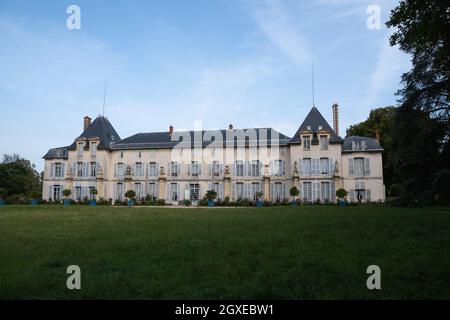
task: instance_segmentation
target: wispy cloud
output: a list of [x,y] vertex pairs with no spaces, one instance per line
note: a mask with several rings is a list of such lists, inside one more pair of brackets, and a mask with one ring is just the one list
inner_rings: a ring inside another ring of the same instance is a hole
[[285,55],[298,64],[309,63],[311,60],[312,55],[310,51],[310,45],[308,40],[301,32],[294,22],[294,20],[284,5],[281,0],[267,0],[262,3],[258,1],[258,5],[252,6],[250,10],[252,16],[261,30]]

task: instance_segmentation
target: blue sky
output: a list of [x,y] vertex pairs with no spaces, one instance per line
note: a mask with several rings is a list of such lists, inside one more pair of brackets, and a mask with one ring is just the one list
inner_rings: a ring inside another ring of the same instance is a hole
[[[173,123],[175,130],[194,129],[194,121],[201,121],[206,129],[224,128],[231,122],[238,128],[251,127],[272,127],[292,136],[312,106],[311,81],[311,60],[315,66],[315,104],[331,124],[331,104],[339,102],[341,135],[345,134],[345,128],[366,118],[372,108],[395,104],[401,74],[410,68],[410,58],[388,44],[389,31],[383,24],[398,1],[332,0],[299,0],[107,1],[16,1],[0,1],[0,153],[17,153],[35,163],[40,170],[43,166],[42,156],[50,148],[69,144],[82,132],[82,119],[84,115],[96,116],[102,113],[104,82],[107,78],[106,114],[122,138],[138,132],[164,131]],[[70,30],[66,28],[67,8],[72,3],[81,8],[81,30]],[[380,6],[382,26],[380,30],[367,29],[367,7],[374,4]]]

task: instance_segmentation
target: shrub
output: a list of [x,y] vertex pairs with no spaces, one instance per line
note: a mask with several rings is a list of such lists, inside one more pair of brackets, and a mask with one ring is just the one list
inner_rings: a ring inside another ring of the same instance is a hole
[[205,195],[205,198],[208,200],[212,200],[216,199],[217,195],[217,192],[214,190],[208,190]]
[[160,206],[164,206],[165,204],[165,200],[163,199],[157,199],[156,201],[156,205]]
[[184,200],[182,201],[184,202],[182,202],[184,206],[191,206],[192,202],[190,201],[192,200],[186,199]]
[[345,189],[341,188],[337,190],[336,191],[336,196],[341,199],[345,199],[348,194],[348,193]]
[[134,199],[134,198],[136,195],[135,191],[133,190],[129,190],[125,193],[125,197],[129,199]]
[[208,204],[208,199],[207,201],[206,197],[204,198],[200,200],[199,199],[198,205],[201,206],[207,206]]

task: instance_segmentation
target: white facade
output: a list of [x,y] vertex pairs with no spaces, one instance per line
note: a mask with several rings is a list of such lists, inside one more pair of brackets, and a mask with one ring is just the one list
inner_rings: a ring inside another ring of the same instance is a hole
[[[43,199],[61,200],[63,189],[71,189],[71,199],[78,200],[93,197],[89,191],[92,187],[98,191],[96,198],[117,201],[125,200],[125,192],[130,189],[135,191],[138,199],[149,196],[155,199],[163,199],[167,202],[176,203],[185,199],[196,200],[203,198],[207,190],[215,189],[220,200],[229,197],[231,201],[247,198],[254,201],[256,192],[262,191],[266,200],[275,202],[292,199],[288,191],[295,185],[300,191],[300,199],[304,201],[336,202],[335,190],[344,187],[349,193],[348,201],[385,201],[383,181],[381,149],[374,139],[358,137],[357,141],[368,141],[368,147],[355,147],[352,139],[337,139],[336,133],[326,124],[315,127],[303,123],[296,135],[297,139],[280,136],[276,143],[265,144],[262,137],[265,129],[258,129],[258,143],[252,146],[251,137],[247,145],[224,145],[203,144],[178,148],[168,145],[167,140],[177,132],[147,134],[149,141],[142,140],[138,135],[114,142],[102,147],[102,137],[87,135],[103,122],[110,125],[106,118],[99,117],[91,124],[85,122],[85,132],[69,147],[53,149],[45,156]],[[203,142],[209,131],[199,132]],[[241,130],[244,135],[253,137],[249,130]],[[236,133],[236,128],[221,131]],[[348,142],[352,142],[352,149],[348,149]],[[272,138],[277,131],[272,131]],[[312,110],[305,121],[310,118]],[[376,144],[376,148],[369,147]]]

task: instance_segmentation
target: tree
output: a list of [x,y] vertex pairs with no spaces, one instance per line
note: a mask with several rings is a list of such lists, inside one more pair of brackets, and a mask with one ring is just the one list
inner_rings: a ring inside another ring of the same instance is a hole
[[392,145],[394,137],[393,138],[394,123],[396,108],[392,105],[387,107],[379,108],[371,110],[368,119],[360,123],[350,126],[347,132],[347,136],[363,136],[373,138],[379,137],[380,141],[379,142],[384,151],[382,155],[383,163],[383,172],[384,182],[388,191],[390,191],[395,172],[391,162],[389,161],[391,153],[393,152]]
[[403,0],[391,13],[390,20],[385,24],[389,27],[396,28],[390,39],[391,46],[398,45],[402,51],[412,55],[412,69],[401,77],[404,88],[398,92],[402,97],[401,102],[417,110],[421,110],[429,114],[431,118],[435,118],[444,123],[449,134],[450,88],[450,37],[449,16],[450,0]]
[[4,155],[3,161],[0,165],[0,185],[5,189],[8,196],[13,195],[28,195],[32,192],[41,192],[42,189],[40,177],[39,173],[35,170],[35,166],[27,160],[21,158],[17,154],[13,155]]

